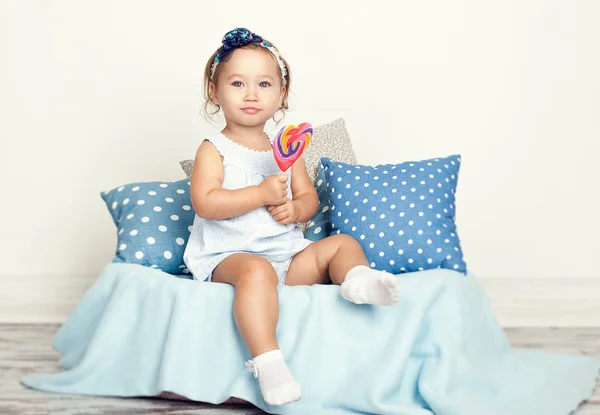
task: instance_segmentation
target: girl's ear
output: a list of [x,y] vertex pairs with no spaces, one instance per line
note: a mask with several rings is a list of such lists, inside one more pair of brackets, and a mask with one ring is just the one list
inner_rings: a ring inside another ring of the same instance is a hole
[[282,86],[280,96],[279,103],[279,107],[281,107],[283,103],[283,101],[286,91],[286,87],[284,86]]
[[216,105],[219,105],[217,93],[215,84],[212,82],[210,82],[209,85],[209,97],[212,103]]

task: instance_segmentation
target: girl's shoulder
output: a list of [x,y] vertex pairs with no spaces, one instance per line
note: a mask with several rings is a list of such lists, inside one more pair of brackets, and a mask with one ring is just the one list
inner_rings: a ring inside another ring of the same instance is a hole
[[207,136],[203,139],[201,144],[203,144],[208,141],[214,145],[223,141],[223,134],[219,132],[220,133],[217,133],[210,135]]
[[207,136],[201,141],[200,147],[204,146],[205,147],[211,147],[213,148],[222,155],[226,150],[228,146],[226,141],[221,133],[218,133],[213,135]]

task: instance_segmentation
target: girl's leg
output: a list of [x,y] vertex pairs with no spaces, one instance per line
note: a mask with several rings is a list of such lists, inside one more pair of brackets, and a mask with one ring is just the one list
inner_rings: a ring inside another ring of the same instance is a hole
[[234,317],[239,330],[252,356],[255,357],[265,352],[279,348],[275,336],[278,319],[279,309],[277,288],[278,278],[271,264],[264,258],[250,254],[240,253],[229,256],[218,265],[213,272],[212,281],[231,284],[235,287],[234,308]]
[[312,243],[305,249],[297,254],[293,258],[286,276],[285,285],[303,285],[324,284],[330,281],[338,285],[342,284],[348,271],[357,265],[363,265],[368,266],[369,264],[359,243],[349,235],[337,234]]
[[272,405],[281,405],[295,401],[301,398],[301,392],[300,385],[295,382],[284,360],[276,340],[276,329],[279,312],[279,304],[277,288],[278,280],[276,273],[271,264],[264,258],[250,254],[241,253],[229,256],[218,265],[213,272],[212,281],[231,284],[235,287],[234,306],[234,317],[238,328],[252,356],[258,375],[261,391],[266,402]]
[[386,272],[371,269],[360,244],[349,235],[339,234],[325,238],[310,245],[304,250],[295,255],[290,265],[285,281],[286,285],[302,285],[325,284],[330,280],[335,284],[341,285],[341,293],[347,300],[360,304],[365,303],[383,305],[392,305],[398,301],[399,293],[399,284],[396,277]]

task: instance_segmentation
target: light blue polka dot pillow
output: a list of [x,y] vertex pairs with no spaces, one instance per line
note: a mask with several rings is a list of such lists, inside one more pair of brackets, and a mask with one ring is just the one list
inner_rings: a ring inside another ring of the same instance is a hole
[[330,211],[329,200],[326,184],[325,174],[323,165],[319,161],[315,185],[319,200],[319,206],[316,214],[308,223],[304,233],[305,238],[314,241],[320,240],[330,235],[331,231]]
[[455,196],[461,157],[455,154],[449,157],[397,164],[371,166],[346,164],[322,157],[330,202],[332,227],[331,234],[340,233],[351,235],[361,244],[371,267],[396,274],[436,268],[446,268],[466,273],[466,267],[455,223]]
[[190,180],[186,179],[173,182],[143,182],[124,185],[101,194],[118,229],[117,248],[113,262],[134,263],[159,269],[172,274],[190,274],[184,264],[183,255],[191,230],[195,214],[191,203],[189,191]]

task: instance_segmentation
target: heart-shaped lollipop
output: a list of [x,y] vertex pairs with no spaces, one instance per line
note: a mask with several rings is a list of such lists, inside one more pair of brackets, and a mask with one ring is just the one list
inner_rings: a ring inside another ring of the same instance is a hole
[[302,123],[296,127],[293,125],[289,125],[282,128],[279,132],[274,141],[273,148],[274,157],[280,169],[284,172],[299,158],[310,142],[313,130],[311,123]]

